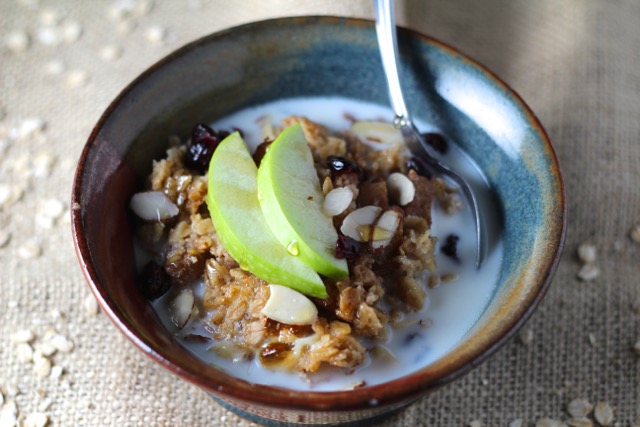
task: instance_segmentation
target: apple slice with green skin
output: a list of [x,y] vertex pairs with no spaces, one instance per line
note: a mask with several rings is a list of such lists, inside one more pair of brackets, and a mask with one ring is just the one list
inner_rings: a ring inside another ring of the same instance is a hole
[[310,296],[326,299],[327,293],[324,285],[318,274],[298,258],[288,253],[286,249],[273,234],[265,219],[258,200],[257,185],[257,168],[241,136],[237,131],[223,140],[216,149],[210,162],[208,173],[208,190],[206,199],[213,223],[221,242],[230,255],[244,268],[269,283],[283,285]]
[[348,275],[347,260],[335,258],[335,250],[338,237],[331,218],[322,210],[324,198],[314,164],[312,155],[300,124],[296,124],[284,130],[270,146],[260,164],[258,172],[258,196],[264,216],[272,231],[289,252],[295,255],[320,274],[333,278],[340,278]]

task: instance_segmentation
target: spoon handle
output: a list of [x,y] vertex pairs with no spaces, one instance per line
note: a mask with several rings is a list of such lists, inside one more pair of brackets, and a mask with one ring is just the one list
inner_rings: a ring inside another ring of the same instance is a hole
[[396,116],[396,121],[403,121],[410,122],[410,118],[402,93],[398,70],[396,33],[393,0],[375,0],[376,18],[376,32],[380,48],[382,61],[388,85],[391,104],[393,110]]

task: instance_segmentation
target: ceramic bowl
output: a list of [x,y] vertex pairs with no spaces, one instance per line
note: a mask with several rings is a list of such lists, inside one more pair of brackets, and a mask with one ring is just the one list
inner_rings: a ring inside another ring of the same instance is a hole
[[439,41],[408,30],[399,30],[402,72],[410,109],[454,138],[483,171],[492,187],[500,219],[505,253],[496,290],[482,316],[460,344],[441,359],[422,370],[390,382],[348,391],[324,392],[298,391],[249,383],[207,365],[182,347],[159,322],[151,306],[136,289],[132,236],[132,218],[127,205],[132,194],[142,188],[153,159],[161,158],[167,147],[167,134],[187,137],[194,122],[210,122],[239,109],[283,98],[338,95],[388,106],[388,97],[372,21],[331,17],[299,17],[253,23],[210,35],[175,51],[139,76],[108,107],[91,133],[77,167],[72,198],[72,227],[76,250],[86,278],[105,313],[140,350],[178,376],[201,387],[222,404],[244,416],[266,425],[360,423],[369,426],[374,418],[385,416],[468,372],[496,351],[529,317],[547,290],[562,248],[565,226],[565,197],[557,157],[540,123],[516,93],[481,65]]

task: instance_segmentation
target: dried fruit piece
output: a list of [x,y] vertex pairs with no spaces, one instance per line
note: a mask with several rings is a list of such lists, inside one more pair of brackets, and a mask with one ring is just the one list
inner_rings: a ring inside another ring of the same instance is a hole
[[336,245],[336,258],[343,259],[352,260],[358,257],[361,253],[362,248],[360,243],[354,239],[339,233],[338,238]]
[[316,307],[311,300],[302,294],[290,288],[281,285],[269,284],[270,294],[269,298],[262,311],[263,315],[278,322],[290,325],[311,325],[317,320],[318,312]]
[[187,152],[185,156],[185,166],[196,170],[203,174],[206,172],[214,152],[221,141],[230,134],[225,131],[216,131],[204,124],[196,124],[193,128],[191,138],[187,146]]
[[150,261],[143,270],[138,280],[138,283],[141,291],[146,298],[150,300],[154,300],[165,294],[169,289],[171,285],[171,281],[169,276],[166,272],[164,268],[154,261]]
[[447,256],[455,260],[459,260],[457,253],[457,245],[459,241],[460,237],[454,234],[451,234],[446,237],[444,242],[441,248],[441,252]]
[[438,152],[442,154],[446,154],[448,150],[448,143],[446,139],[441,134],[437,133],[422,133],[421,135],[425,142],[431,146]]

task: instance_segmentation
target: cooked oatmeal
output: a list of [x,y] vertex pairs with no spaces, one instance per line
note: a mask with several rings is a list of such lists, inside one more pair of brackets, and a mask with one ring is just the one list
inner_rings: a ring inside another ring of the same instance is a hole
[[[271,140],[284,128],[300,122],[312,152],[320,185],[325,196],[337,188],[349,188],[353,196],[347,208],[332,218],[339,237],[336,243],[336,256],[348,260],[349,276],[341,279],[322,278],[328,293],[327,299],[311,298],[318,310],[318,319],[311,325],[286,325],[262,314],[270,292],[268,283],[240,267],[221,244],[205,203],[207,192],[206,170],[193,161],[194,141],[169,148],[166,158],[154,162],[146,190],[163,193],[178,209],[178,214],[168,219],[145,222],[138,229],[138,239],[143,247],[158,254],[159,268],[145,268],[147,276],[153,271],[153,281],[166,280],[168,285],[144,294],[152,298],[165,291],[176,293],[198,281],[203,282],[203,293],[195,295],[195,307],[208,335],[191,335],[192,340],[211,340],[211,350],[220,356],[235,360],[257,357],[264,366],[309,373],[317,371],[324,364],[352,370],[365,360],[367,350],[364,343],[383,339],[389,328],[400,324],[405,313],[421,309],[425,301],[427,284],[438,284],[441,279],[436,272],[435,252],[436,238],[430,235],[431,206],[434,201],[450,213],[460,208],[460,202],[454,191],[438,179],[431,179],[415,170],[399,144],[380,150],[373,149],[351,133],[333,134],[322,126],[304,117],[290,116],[282,120],[281,127],[271,126],[264,132],[265,140],[254,152],[254,159],[258,165]],[[393,232],[376,239],[377,226],[368,227],[363,243],[343,234],[345,218],[355,211],[370,206],[378,222],[387,212],[397,226]],[[397,182],[412,189],[410,201],[399,205],[396,188],[389,188],[388,177],[394,173],[403,174]],[[149,285],[149,276],[140,283]]]

